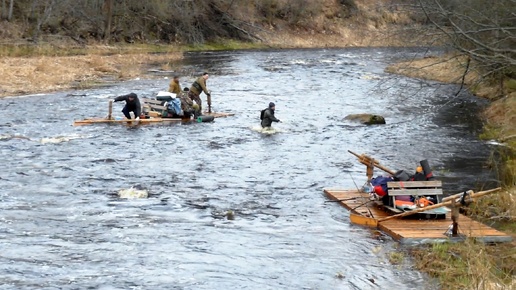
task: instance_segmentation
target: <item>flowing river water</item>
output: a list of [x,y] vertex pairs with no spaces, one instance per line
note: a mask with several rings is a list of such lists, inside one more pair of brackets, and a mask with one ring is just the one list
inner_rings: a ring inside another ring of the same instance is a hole
[[[412,267],[409,258],[400,266],[389,264],[389,253],[396,250],[397,244],[383,234],[350,224],[348,211],[333,203],[324,203],[323,187],[355,188],[365,182],[365,168],[347,150],[372,155],[389,168],[413,171],[420,160],[428,158],[436,176],[445,183],[445,192],[452,193],[493,182],[492,174],[484,167],[491,148],[477,139],[481,124],[477,116],[485,102],[465,93],[454,96],[459,87],[387,74],[383,72],[388,63],[424,52],[413,49],[348,49],[293,50],[192,53],[187,55],[182,66],[183,72],[198,74],[205,70],[211,73],[208,84],[216,111],[235,112],[235,116],[206,123],[143,126],[105,125],[72,127],[73,120],[107,115],[107,101],[117,95],[135,92],[141,97],[151,97],[168,87],[169,80],[161,76],[146,80],[134,80],[99,89],[0,99],[0,153],[5,168],[0,171],[0,289],[431,289],[437,285]],[[271,101],[276,103],[276,116],[284,122],[275,125],[277,134],[262,134],[253,129],[259,125],[259,112]],[[366,126],[342,120],[346,114],[375,113],[385,116],[388,125]],[[145,199],[119,199],[116,192],[132,186],[148,189],[150,196]],[[115,103],[115,115],[121,116],[122,104]],[[182,77],[182,85],[190,85],[193,77]],[[235,212],[234,221],[224,217],[228,210]]]

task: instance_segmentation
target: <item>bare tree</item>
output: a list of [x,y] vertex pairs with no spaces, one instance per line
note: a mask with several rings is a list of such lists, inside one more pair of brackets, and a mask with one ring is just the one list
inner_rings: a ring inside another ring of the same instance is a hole
[[14,0],[10,0],[9,10],[7,18],[8,21],[11,21],[13,16],[13,10],[14,4]]
[[36,19],[35,25],[33,33],[33,41],[38,42],[41,32],[41,28],[44,23],[49,19],[52,14],[52,11],[57,0],[33,0],[32,8],[32,12]]
[[6,3],[5,1],[7,0],[2,0],[2,4],[0,18],[2,20],[6,19],[7,15],[6,14]]
[[508,75],[513,77],[516,73],[516,15],[514,11],[516,0],[500,0],[496,1],[482,0],[453,0],[449,1],[439,0],[419,0],[419,4],[429,21],[442,32],[452,46],[460,52],[470,57],[484,73],[486,77],[493,77],[497,79]]
[[112,0],[105,0],[104,5],[105,18],[104,35],[104,41],[109,42],[109,40],[111,36],[111,30],[113,13],[113,9],[114,1]]

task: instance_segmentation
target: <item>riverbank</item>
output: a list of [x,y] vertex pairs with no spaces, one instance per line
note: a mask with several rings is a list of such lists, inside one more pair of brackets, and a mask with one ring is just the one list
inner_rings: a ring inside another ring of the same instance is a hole
[[154,77],[147,72],[150,66],[159,67],[165,71],[181,71],[178,63],[183,57],[183,53],[190,51],[253,49],[271,49],[361,47],[405,46],[409,35],[391,37],[399,27],[383,23],[377,28],[372,24],[351,24],[347,26],[335,26],[331,31],[320,33],[316,31],[279,31],[275,29],[263,30],[259,33],[261,41],[253,42],[246,42],[224,39],[220,39],[216,42],[193,46],[175,44],[165,45],[141,44],[109,45],[95,44],[87,46],[78,46],[70,42],[42,43],[38,45],[22,42],[15,45],[0,45],[0,97],[51,92],[60,90],[89,88],[116,81],[121,81],[137,78],[149,78]]
[[[62,90],[93,87],[107,82],[152,77],[147,72],[149,65],[161,67],[166,71],[180,70],[177,63],[186,51],[197,50],[261,49],[272,48],[276,49],[299,48],[410,46],[424,45],[430,43],[435,44],[435,40],[425,36],[421,27],[422,17],[407,7],[404,1],[340,1],[326,0],[306,2],[306,8],[298,5],[289,6],[284,3],[266,2],[271,5],[240,5],[224,11],[232,11],[233,15],[245,29],[234,25],[238,32],[248,35],[244,38],[216,36],[207,41],[190,43],[203,43],[199,45],[190,45],[179,40],[166,42],[158,40],[151,41],[150,34],[138,40],[131,37],[130,41],[112,41],[110,45],[105,45],[102,39],[93,37],[89,34],[80,34],[82,38],[70,35],[69,31],[61,31],[58,26],[53,34],[43,33],[36,43],[30,36],[30,27],[23,21],[16,22],[0,21],[0,36],[4,40],[0,44],[0,97],[49,92]],[[287,10],[289,17],[280,17]]]
[[[385,70],[389,72],[418,78],[462,85],[478,96],[491,100],[491,104],[483,114],[485,122],[484,131],[479,137],[488,140],[493,140],[499,144],[494,150],[489,166],[497,172],[500,180],[505,186],[502,192],[483,198],[469,209],[468,214],[474,218],[512,235],[516,241],[516,160],[515,156],[516,148],[516,98],[516,88],[513,84],[513,80],[507,80],[501,83],[491,83],[481,80],[480,75],[472,64],[465,57],[453,55],[438,57],[432,57],[402,62],[390,66]],[[431,276],[439,279],[443,289],[514,289],[515,285],[516,265],[516,242],[500,245],[486,245],[470,241],[458,244],[437,244],[425,247],[416,248],[409,250],[415,258],[416,267]]]
[[[174,50],[166,51],[155,55],[151,47],[137,48],[139,47],[129,48],[110,46],[95,46],[84,48],[77,52],[70,48],[54,48],[42,46],[38,50],[30,52],[25,56],[9,56],[0,58],[0,97],[49,92],[72,89],[83,89],[105,84],[110,82],[121,81],[144,76],[149,65],[158,63],[165,70],[170,70],[178,60],[182,59],[182,52]],[[69,53],[74,55],[65,55]]]
[[[368,41],[357,36],[343,38],[337,35],[313,35],[302,33],[282,33],[274,36],[264,36],[265,42],[250,43],[227,40],[196,46],[164,45],[94,45],[86,47],[64,46],[52,44],[44,44],[37,47],[28,46],[24,44],[17,47],[12,46],[0,48],[0,93],[0,97],[49,92],[72,89],[83,89],[136,78],[153,78],[148,72],[149,66],[158,67],[164,71],[182,71],[178,63],[183,57],[183,53],[189,51],[252,49],[276,49],[299,48],[334,47],[352,47],[358,44],[365,45]],[[374,42],[370,41],[380,46],[401,44],[396,41]]]

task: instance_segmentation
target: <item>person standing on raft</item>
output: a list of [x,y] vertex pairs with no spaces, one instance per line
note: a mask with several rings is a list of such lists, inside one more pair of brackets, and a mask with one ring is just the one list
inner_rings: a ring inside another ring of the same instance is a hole
[[272,122],[281,122],[280,120],[276,118],[274,114],[275,112],[275,104],[272,102],[270,102],[268,108],[262,110],[261,115],[261,126],[264,128],[271,128]]
[[206,86],[206,82],[210,75],[206,72],[204,72],[203,75],[193,82],[191,87],[188,93],[188,96],[199,105],[199,109],[202,113],[202,102],[200,96],[200,95],[203,91],[207,96],[207,101],[209,109],[209,112],[211,112],[211,97],[210,92],[207,88]]
[[135,93],[131,93],[126,95],[116,97],[113,102],[125,101],[126,103],[123,109],[122,110],[123,113],[127,119],[131,119],[130,111],[131,112],[133,112],[136,120],[140,120],[141,110],[141,105],[139,100],[136,94]]

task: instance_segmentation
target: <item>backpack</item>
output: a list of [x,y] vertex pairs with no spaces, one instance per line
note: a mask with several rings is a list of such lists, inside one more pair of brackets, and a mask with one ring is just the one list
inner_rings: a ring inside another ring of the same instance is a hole
[[179,99],[177,98],[173,98],[172,100],[168,102],[167,109],[170,112],[175,114],[180,115],[182,114],[181,107],[181,103]]
[[260,120],[263,120],[264,119],[265,111],[268,109],[265,109],[261,110],[260,116]]
[[[388,194],[387,182],[393,181],[393,178],[390,177],[378,176],[375,178],[371,179],[370,183],[375,187],[375,192],[380,194],[378,195],[382,196]],[[376,192],[376,190],[380,190],[381,188],[381,191],[380,192]],[[376,186],[379,186],[379,188],[376,188]]]

